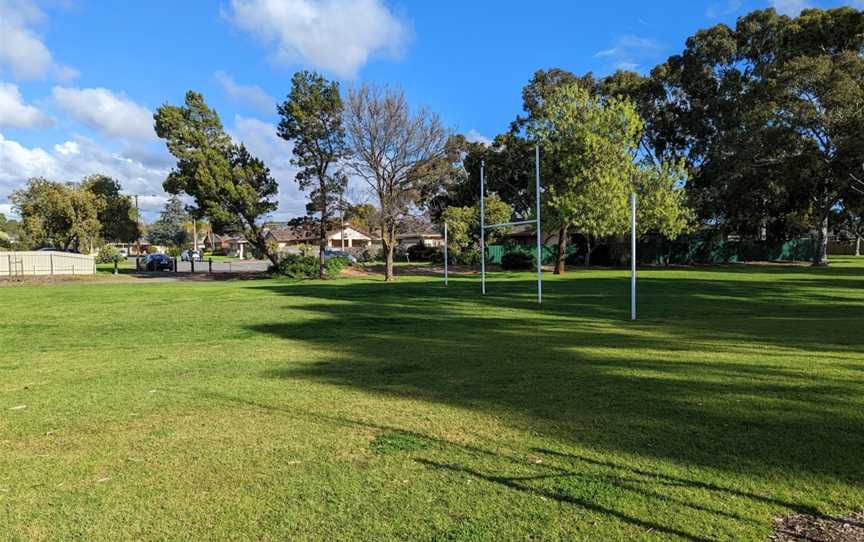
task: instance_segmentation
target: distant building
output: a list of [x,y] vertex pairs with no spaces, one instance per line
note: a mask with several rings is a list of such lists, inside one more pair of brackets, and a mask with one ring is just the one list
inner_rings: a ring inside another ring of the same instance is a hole
[[[319,241],[319,230],[317,224],[306,224],[297,226],[285,224],[268,224],[267,238],[276,244],[279,250],[283,250],[287,247],[302,245],[317,245]],[[343,231],[337,224],[331,224],[326,233],[326,241],[327,247],[332,249],[353,248],[361,249],[380,244],[380,239],[346,222]]]

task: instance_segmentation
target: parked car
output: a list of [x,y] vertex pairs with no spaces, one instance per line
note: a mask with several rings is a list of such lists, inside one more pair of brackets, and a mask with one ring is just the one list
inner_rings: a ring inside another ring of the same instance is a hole
[[143,269],[147,271],[174,271],[174,262],[172,258],[165,254],[159,253],[151,254],[145,257],[142,264]]
[[181,261],[203,261],[203,256],[200,251],[196,250],[186,250],[181,253]]
[[119,256],[123,258],[124,260],[128,259],[129,253],[129,249],[127,248],[119,248],[118,250]]
[[352,264],[357,263],[357,259],[350,254],[344,251],[327,249],[324,253],[324,259],[328,260],[331,258],[337,258],[339,257],[348,259]]

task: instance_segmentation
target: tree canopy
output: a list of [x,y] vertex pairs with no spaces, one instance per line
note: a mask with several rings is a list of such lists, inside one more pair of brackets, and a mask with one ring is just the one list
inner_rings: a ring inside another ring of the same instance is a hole
[[338,83],[329,81],[319,74],[305,71],[295,73],[292,79],[292,87],[287,99],[277,108],[281,118],[277,132],[280,137],[293,143],[293,156],[292,163],[300,168],[294,177],[302,191],[310,191],[307,208],[310,213],[320,213],[319,242],[319,277],[323,279],[326,275],[325,256],[327,225],[333,210],[338,205],[347,184],[347,178],[341,168],[340,161],[346,156],[345,135],[342,123],[343,107]]
[[163,184],[164,189],[171,194],[189,194],[195,201],[194,213],[209,219],[215,231],[242,233],[255,249],[276,264],[279,260],[273,247],[269,246],[261,219],[278,207],[276,199],[278,184],[264,163],[250,154],[244,145],[234,143],[225,132],[217,113],[206,104],[201,94],[189,90],[183,106],[162,105],[154,115],[156,134],[166,142],[169,152],[177,158],[177,164]]
[[101,202],[98,197],[78,184],[57,182],[42,178],[31,178],[25,187],[15,191],[11,196],[11,200],[17,212],[22,217],[22,228],[30,242],[38,246],[51,246],[62,250],[75,249],[91,252],[99,239],[101,227],[98,217],[101,207]]
[[101,237],[106,241],[118,243],[132,243],[140,236],[137,213],[134,207],[131,197],[121,194],[122,187],[118,181],[107,176],[98,174],[86,177],[82,182],[82,187],[96,196],[100,203],[100,209],[97,216],[101,226]]

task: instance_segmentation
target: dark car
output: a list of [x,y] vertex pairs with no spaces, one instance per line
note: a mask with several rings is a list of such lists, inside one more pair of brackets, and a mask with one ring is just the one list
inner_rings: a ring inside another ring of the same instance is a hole
[[144,259],[143,268],[147,271],[174,271],[174,262],[167,254],[150,254]]

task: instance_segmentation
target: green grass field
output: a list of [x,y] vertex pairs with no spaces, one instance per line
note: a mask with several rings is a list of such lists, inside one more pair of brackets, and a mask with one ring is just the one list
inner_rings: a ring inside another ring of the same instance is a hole
[[563,279],[547,275],[544,306],[536,306],[531,274],[494,275],[486,298],[480,298],[478,277],[453,278],[448,289],[432,277],[404,277],[392,285],[373,278],[293,283],[273,280],[152,282],[106,277],[93,283],[0,287],[0,540],[666,540],[765,540],[775,517],[791,513],[847,514],[864,506],[864,262],[847,258],[826,269],[745,266],[643,271],[640,280],[641,321],[629,323],[629,281],[625,271],[573,271]]

